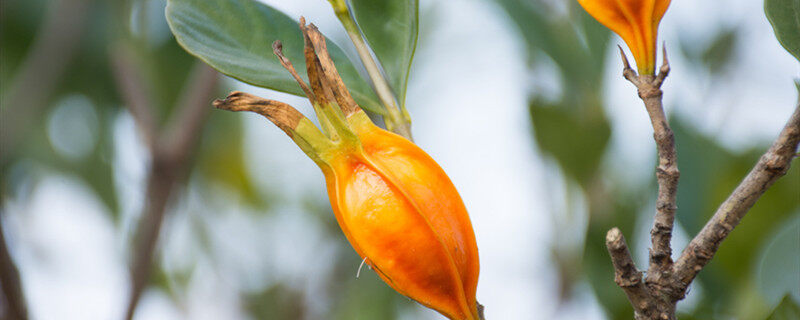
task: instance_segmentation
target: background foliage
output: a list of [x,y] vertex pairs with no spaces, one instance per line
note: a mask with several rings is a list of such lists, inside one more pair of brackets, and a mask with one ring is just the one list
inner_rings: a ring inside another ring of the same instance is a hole
[[[25,121],[14,147],[3,149],[1,161],[3,227],[11,236],[12,251],[24,267],[48,260],[48,249],[29,246],[40,234],[28,234],[26,212],[38,188],[55,179],[68,181],[68,190],[83,190],[99,203],[119,250],[107,258],[124,265],[132,224],[137,220],[143,195],[141,173],[149,162],[113,78],[109,52],[115,47],[133,53],[150,87],[161,124],[173,116],[173,109],[195,59],[182,46],[234,78],[280,91],[300,93],[271,54],[270,43],[280,37],[297,69],[303,71],[296,17],[247,0],[170,1],[168,26],[164,14],[166,0],[101,1],[97,0],[59,0],[63,3],[87,4],[81,38],[63,74],[49,92],[30,92],[44,95],[44,105],[29,117],[18,112],[20,107],[3,104],[3,123]],[[254,173],[253,153],[272,148],[277,139],[264,142],[247,130],[246,118],[226,113],[213,113],[204,127],[199,146],[190,163],[189,178],[172,206],[151,283],[151,296],[166,296],[179,313],[204,300],[195,292],[223,291],[239,298],[235,302],[215,301],[243,319],[403,319],[432,317],[389,289],[370,271],[355,279],[355,267],[360,263],[340,233],[326,201],[313,186],[287,191],[285,185]],[[615,107],[608,97],[609,81],[620,81],[613,44],[620,42],[573,3],[539,0],[500,0],[480,2],[507,21],[524,56],[526,74],[545,79],[531,84],[525,105],[492,106],[496,108],[526,108],[530,117],[526,121],[532,144],[517,147],[532,150],[550,173],[542,177],[565,190],[546,214],[552,218],[549,261],[558,279],[556,302],[566,305],[588,294],[602,306],[597,318],[628,319],[632,311],[621,290],[613,283],[613,273],[603,242],[605,232],[614,225],[623,230],[634,248],[647,246],[646,230],[652,218],[656,182],[652,174],[646,179],[631,179],[634,174],[614,166],[614,129],[609,110]],[[701,273],[681,311],[683,319],[789,319],[798,314],[800,255],[800,168],[795,164],[787,176],[774,185],[725,243],[711,264]],[[681,234],[694,235],[764,151],[767,141],[735,148],[696,126],[697,118],[675,113],[670,117],[676,136],[681,177],[677,217]],[[432,85],[407,78],[419,31],[421,48],[425,48],[426,29],[419,30],[402,17],[419,16],[423,26],[440,27],[436,4],[419,14],[417,6],[381,6],[372,1],[353,1],[354,11],[400,102],[404,104],[406,87]],[[3,1],[0,22],[0,92],[4,98],[58,1]],[[668,40],[669,53],[685,63],[677,72],[694,72],[697,78],[714,80],[729,77],[743,50],[743,31],[731,26],[703,41],[694,41],[689,30]],[[342,32],[329,34],[338,66],[360,103],[378,114],[383,112]],[[782,45],[797,58],[797,1],[767,0],[768,16]],[[369,13],[385,10],[398,14],[393,18],[400,26],[387,37]],[[227,28],[236,39],[222,39],[190,30],[190,25],[197,29]],[[676,102],[700,110],[705,105],[686,98]],[[240,85],[226,80],[218,96]],[[294,236],[305,238],[309,244],[292,243]],[[465,158],[481,151],[459,150]],[[204,282],[220,286],[203,291]],[[43,306],[29,305],[34,315]],[[479,290],[479,297],[498,294]],[[492,52],[496,59],[503,59],[503,52]],[[296,256],[317,258],[297,262]],[[624,106],[638,111],[639,104]],[[15,247],[40,250],[32,253]],[[64,52],[50,52],[54,59]],[[275,34],[260,33],[271,28]]]

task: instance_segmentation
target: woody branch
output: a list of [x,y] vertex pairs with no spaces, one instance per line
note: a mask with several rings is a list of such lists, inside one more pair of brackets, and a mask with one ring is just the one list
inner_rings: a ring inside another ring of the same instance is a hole
[[649,267],[645,280],[632,262],[628,248],[619,230],[615,228],[608,232],[606,242],[616,273],[616,282],[625,292],[634,308],[637,319],[675,319],[675,304],[685,297],[687,289],[696,276],[713,257],[721,244],[763,193],[778,179],[788,172],[792,159],[797,156],[797,149],[800,142],[800,102],[786,125],[772,145],[755,166],[690,243],[676,262],[672,261],[670,244],[676,208],[676,194],[679,175],[674,137],[663,110],[661,85],[669,72],[669,64],[664,51],[664,62],[657,75],[638,75],[631,67],[621,50],[624,67],[623,76],[635,85],[652,122],[659,158],[656,174],[659,188],[654,223],[651,233],[652,246],[649,256]]
[[796,107],[788,122],[766,153],[760,157],[759,161],[732,193],[719,207],[713,216],[704,227],[691,241],[676,262],[673,268],[674,279],[682,299],[686,289],[703,267],[711,260],[723,241],[738,224],[755,203],[773,183],[788,172],[791,162],[797,155],[798,144],[800,144],[800,98]]
[[663,93],[660,88],[667,76],[670,70],[665,48],[663,52],[663,63],[657,75],[638,75],[631,67],[621,48],[620,49],[624,67],[623,76],[637,87],[638,93],[643,102],[652,124],[654,132],[653,136],[656,143],[658,156],[658,165],[656,169],[656,174],[658,185],[658,192],[654,222],[651,232],[651,249],[649,255],[650,263],[645,281],[647,285],[656,290],[669,288],[668,282],[671,276],[671,269],[673,262],[671,258],[672,251],[670,245],[675,215],[677,207],[676,203],[677,187],[680,174],[677,162],[677,155],[673,133],[668,123],[663,107],[662,99]]

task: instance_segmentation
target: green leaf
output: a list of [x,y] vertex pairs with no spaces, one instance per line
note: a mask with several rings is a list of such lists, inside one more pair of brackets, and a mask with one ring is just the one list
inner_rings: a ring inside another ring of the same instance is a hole
[[800,306],[790,295],[786,295],[767,320],[793,320],[800,319]]
[[[273,54],[271,44],[276,40],[282,40],[284,53],[293,63],[300,74],[305,77],[305,66],[303,52],[303,41],[297,22],[281,12],[265,4],[252,0],[169,0],[166,9],[166,15],[169,25],[179,44],[185,49],[222,73],[247,83],[257,86],[303,96],[302,90]],[[362,79],[353,65],[341,49],[328,39],[328,50],[336,65],[339,72],[354,98],[361,107],[380,114],[386,113],[370,86]]]
[[[610,35],[610,31],[598,23],[582,9],[575,7],[578,3],[570,4],[572,10],[576,16],[571,19],[554,18],[560,15],[539,1],[521,0],[497,0],[500,5],[507,13],[510,19],[518,28],[528,48],[529,59],[533,62],[537,60],[539,54],[545,54],[550,58],[550,62],[554,63],[561,71],[562,83],[565,92],[571,92],[564,99],[578,98],[564,105],[568,107],[576,106],[583,94],[593,94],[602,87],[597,84],[603,80],[605,64],[605,56],[610,50],[606,50]],[[575,21],[581,21],[580,25],[576,26]]]
[[243,308],[255,319],[272,319],[276,320],[291,319],[302,319],[306,308],[303,295],[294,288],[281,283],[258,290],[242,292]]
[[405,97],[410,66],[413,58],[418,36],[418,0],[385,0],[381,1],[369,0],[351,0],[351,9],[358,24],[368,43],[380,62],[401,105],[405,105]]
[[782,297],[788,294],[800,298],[800,271],[800,257],[795,254],[800,252],[800,212],[798,212],[772,229],[772,235],[762,248],[756,273],[756,279],[758,287],[764,298],[770,306],[777,305]]
[[723,31],[718,34],[710,45],[705,50],[702,55],[702,60],[711,73],[717,73],[721,71],[732,62],[736,52],[737,43],[739,39],[737,29],[732,28]]
[[592,112],[588,110],[580,110],[584,112],[576,112],[563,105],[550,106],[542,102],[532,101],[530,107],[531,117],[537,143],[543,152],[554,157],[565,173],[585,187],[591,182],[600,165],[610,138],[611,130],[609,123],[598,107]]
[[776,36],[783,47],[793,55],[796,59],[800,60],[800,1],[796,0],[765,0],[765,9],[766,15],[773,27]]
[[[633,310],[623,291],[614,282],[614,270],[605,243],[605,236],[612,227],[617,227],[625,234],[627,242],[630,248],[638,248],[637,238],[634,234],[638,219],[642,218],[639,213],[649,204],[647,200],[656,190],[647,186],[629,189],[612,186],[603,192],[604,201],[589,201],[589,223],[585,240],[584,256],[580,268],[591,286],[599,303],[604,307],[608,319],[632,319]],[[586,198],[601,198],[594,194],[586,192]],[[605,195],[615,195],[609,198]]]
[[223,114],[209,118],[203,136],[202,143],[197,156],[197,169],[203,176],[212,181],[226,186],[239,195],[245,204],[262,208],[267,202],[259,194],[254,182],[248,173],[245,161],[245,144],[241,118],[235,117],[231,114]]

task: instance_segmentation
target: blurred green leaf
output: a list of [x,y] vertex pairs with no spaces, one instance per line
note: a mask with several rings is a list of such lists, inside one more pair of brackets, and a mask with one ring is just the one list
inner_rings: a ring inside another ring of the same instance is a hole
[[800,299],[800,254],[800,218],[800,211],[793,216],[777,226],[772,235],[765,243],[766,244],[761,250],[756,276],[758,286],[769,306],[777,305],[782,297],[788,294]]
[[260,292],[245,293],[243,298],[244,302],[244,308],[256,319],[287,320],[303,319],[306,307],[302,294],[291,288],[280,284],[267,288]]
[[609,29],[602,25],[581,7],[575,10],[580,18],[581,23],[580,26],[584,36],[588,51],[588,58],[593,59],[592,65],[593,69],[596,73],[595,77],[601,77],[605,64],[605,58],[607,54],[608,45],[611,37]]
[[767,320],[795,320],[800,319],[800,306],[790,295],[786,295]]
[[[252,0],[168,0],[166,14],[170,27],[178,42],[185,49],[219,71],[249,84],[297,95],[304,96],[302,90],[273,54],[271,44],[276,40],[282,40],[284,53],[292,62],[301,76],[305,76],[305,67],[303,52],[303,41],[297,22],[281,12],[265,4]],[[368,110],[381,114],[385,111],[377,99],[372,89],[362,78],[340,48],[329,40],[327,46],[339,72],[354,98],[360,106]]]
[[[30,0],[28,1],[4,1],[0,2],[0,39],[2,39],[2,49],[0,52],[0,93],[6,94],[9,85],[19,66],[36,37],[37,32],[44,17],[47,16],[48,1],[40,0]],[[0,106],[0,108],[4,108],[8,106]]]
[[65,73],[65,81],[61,81],[54,91],[53,98],[78,93],[85,95],[101,110],[117,110],[123,106],[118,93],[118,89],[113,78],[108,56],[108,47],[114,36],[109,27],[114,17],[111,10],[113,3],[101,1],[93,4],[90,8],[91,12],[87,16],[87,23],[85,34],[81,39],[81,43]]
[[170,297],[173,302],[179,304],[182,300],[192,279],[196,267],[192,265],[182,269],[174,270],[170,272],[165,269],[162,261],[157,261],[153,266],[153,270],[148,280],[148,285],[163,292]]
[[776,37],[783,47],[793,55],[796,59],[800,60],[800,1],[796,0],[765,0],[764,4],[766,15],[773,27]]
[[221,183],[238,193],[247,204],[257,206],[265,203],[259,196],[254,183],[251,179],[246,167],[244,156],[245,144],[241,118],[228,113],[223,113],[210,117],[206,126],[198,156],[198,170],[206,177],[213,181]]
[[609,122],[602,113],[580,112],[560,106],[548,106],[542,103],[533,102],[530,107],[531,117],[536,140],[542,151],[554,157],[568,176],[575,179],[584,186],[593,178],[600,164],[610,137],[611,131]]
[[619,189],[605,190],[602,194],[588,195],[590,202],[590,219],[587,232],[583,257],[582,269],[598,300],[605,310],[609,319],[632,319],[633,310],[622,289],[618,287],[614,281],[614,270],[605,243],[606,234],[612,227],[618,227],[623,233],[630,248],[637,248],[636,238],[634,233],[640,213],[654,189],[643,187],[629,190]]
[[181,110],[181,106],[177,106],[188,80],[193,67],[197,60],[187,53],[175,41],[167,41],[160,46],[146,50],[140,50],[140,66],[145,69],[148,86],[153,95],[150,100],[155,104],[152,108],[157,108],[156,112],[162,125],[166,125],[170,118],[173,110]]
[[720,184],[720,178],[736,157],[730,152],[719,145],[716,141],[701,134],[688,124],[682,118],[672,117],[671,126],[674,132],[681,176],[677,197],[677,204],[679,208],[676,217],[689,234],[696,234],[714,211],[716,207],[724,199],[711,198],[715,188]]
[[355,278],[355,274],[361,261],[357,255],[352,253],[352,248],[346,243],[342,242],[342,251],[347,253],[340,257],[332,277],[337,281],[348,280],[337,284],[334,292],[335,302],[330,319],[345,320],[351,320],[396,319],[396,310],[404,305],[409,307],[413,306],[415,302],[397,293],[382,281],[374,271],[366,267],[362,270],[359,278]]
[[411,64],[414,54],[418,36],[418,0],[351,0],[351,8],[355,18],[361,30],[384,70],[400,104],[404,106],[408,78]]
[[517,26],[528,46],[529,54],[533,57],[540,52],[546,54],[562,72],[564,91],[569,93],[565,98],[579,97],[587,92],[599,90],[598,82],[602,80],[602,73],[605,67],[606,45],[610,36],[609,30],[596,22],[573,2],[566,3],[572,9],[570,14],[577,17],[563,16],[549,4],[544,1],[514,0],[497,0],[502,7]]
[[738,33],[737,29],[730,29],[720,32],[709,46],[705,50],[702,55],[702,60],[711,73],[716,73],[722,70],[732,62],[738,38]]
[[696,37],[691,36],[691,32],[680,32],[678,39],[679,44],[677,47],[679,52],[696,68],[703,68],[709,72],[709,76],[714,76],[718,73],[725,70],[731,66],[735,59],[741,36],[739,28],[735,27],[727,27],[714,34],[712,39],[708,41],[697,41]]
[[119,203],[113,179],[113,167],[111,162],[112,148],[111,122],[102,121],[109,115],[101,113],[97,136],[97,140],[93,149],[85,158],[78,160],[65,158],[54,149],[47,133],[47,117],[37,117],[35,123],[29,124],[36,127],[32,135],[26,138],[26,143],[20,146],[20,155],[24,155],[22,159],[38,162],[60,173],[74,175],[81,179],[97,196],[101,202],[106,207],[114,220],[118,223],[119,213]]

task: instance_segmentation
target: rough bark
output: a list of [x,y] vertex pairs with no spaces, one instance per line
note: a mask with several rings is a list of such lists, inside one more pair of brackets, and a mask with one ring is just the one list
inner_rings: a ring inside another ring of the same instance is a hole
[[697,275],[713,257],[723,241],[737,225],[762,194],[776,181],[787,172],[793,158],[797,156],[797,149],[800,142],[800,101],[789,121],[769,149],[726,201],[722,203],[713,216],[682,253],[674,264],[671,258],[672,249],[670,244],[676,209],[676,198],[679,174],[674,137],[663,110],[661,85],[669,72],[669,65],[664,51],[664,63],[657,75],[637,75],[620,49],[624,65],[623,76],[637,87],[638,93],[644,104],[653,126],[658,153],[658,165],[656,169],[658,192],[654,222],[651,232],[651,246],[647,276],[642,280],[642,274],[633,263],[621,232],[616,228],[609,231],[606,242],[616,273],[616,283],[624,290],[634,309],[636,319],[675,319],[676,304],[685,297],[689,286]]
[[756,165],[731,194],[719,207],[713,216],[704,227],[691,241],[673,266],[674,279],[682,299],[688,286],[707,263],[711,260],[723,241],[738,224],[759,198],[772,184],[787,173],[792,160],[797,156],[797,148],[800,141],[800,101],[797,107],[778,137],[766,153],[762,155]]

